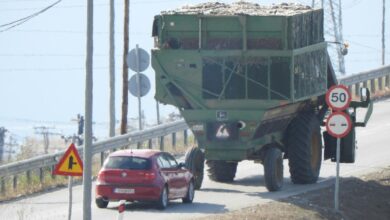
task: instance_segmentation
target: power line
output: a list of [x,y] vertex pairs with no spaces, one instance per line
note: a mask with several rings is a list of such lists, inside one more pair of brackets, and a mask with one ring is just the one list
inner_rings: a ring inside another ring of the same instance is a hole
[[[25,72],[32,71],[37,72],[37,71],[41,72],[52,71],[76,71],[85,70],[85,67],[81,68],[80,67],[77,67],[73,68],[16,68],[4,69],[0,69],[0,72]],[[92,69],[97,70],[106,70],[109,68],[107,67],[95,67]]]
[[[184,2],[181,0],[170,0],[162,1],[156,0],[158,1],[139,1],[135,2],[133,1],[132,0],[131,5],[149,5],[154,4],[152,5],[159,4],[166,4],[176,2]],[[86,5],[84,4],[76,4],[72,5],[64,5],[57,8],[63,9],[82,8],[86,8]],[[34,7],[36,8],[15,8],[1,9],[0,11],[17,11],[34,10],[39,8]],[[108,7],[109,5],[109,3],[97,3],[99,4],[94,4],[94,7]],[[120,3],[116,3],[115,5],[121,6],[124,4]]]
[[63,0],[57,0],[59,1],[55,2],[52,4],[37,12],[25,17],[8,23],[0,25],[0,28],[6,27],[4,28],[6,29],[0,30],[0,32],[4,32],[20,25],[41,14],[53,7],[62,1]]

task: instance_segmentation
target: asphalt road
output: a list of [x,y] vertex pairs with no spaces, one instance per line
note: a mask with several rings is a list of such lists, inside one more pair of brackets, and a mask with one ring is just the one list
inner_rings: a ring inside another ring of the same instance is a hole
[[[193,204],[182,204],[180,200],[172,201],[166,210],[161,211],[148,204],[130,203],[126,205],[126,210],[124,214],[124,219],[185,219],[199,217],[217,213],[221,213],[230,211],[280,198],[286,197],[306,191],[334,184],[334,179],[336,171],[335,164],[329,161],[324,161],[321,170],[320,179],[317,184],[305,185],[295,185],[290,182],[287,161],[284,163],[285,183],[282,191],[271,193],[265,189],[263,175],[263,166],[249,161],[239,163],[237,174],[234,183],[230,184],[217,183],[205,178],[202,189],[196,192]],[[356,164],[341,164],[341,177],[354,176],[390,165],[390,99],[375,103],[373,116],[366,128],[357,128],[358,146]],[[31,197],[8,203],[0,204],[0,219],[47,219],[54,220],[67,219],[68,211],[68,189],[63,189]],[[116,219],[118,203],[110,203],[107,209],[98,209],[92,201],[92,219]],[[82,185],[73,187],[73,204],[72,219],[82,219]]]

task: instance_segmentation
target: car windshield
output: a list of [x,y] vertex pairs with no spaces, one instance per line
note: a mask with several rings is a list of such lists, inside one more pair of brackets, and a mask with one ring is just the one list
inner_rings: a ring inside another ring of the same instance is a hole
[[143,158],[136,157],[120,156],[115,156],[113,157],[109,157],[107,161],[105,162],[104,167],[104,168],[109,169],[120,169],[139,170],[146,170],[150,169],[150,160]]

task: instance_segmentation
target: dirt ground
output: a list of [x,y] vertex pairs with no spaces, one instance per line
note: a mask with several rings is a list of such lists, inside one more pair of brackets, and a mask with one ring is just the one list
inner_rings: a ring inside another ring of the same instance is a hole
[[344,178],[340,179],[340,211],[336,212],[334,208],[334,186],[329,187],[294,196],[284,199],[278,201],[274,201],[266,204],[249,207],[236,211],[223,214],[210,215],[196,220],[204,220],[208,219],[219,220],[249,220],[272,219],[304,219],[317,220],[321,219],[350,220],[368,219],[383,220],[390,220],[390,166],[382,170],[355,178]]

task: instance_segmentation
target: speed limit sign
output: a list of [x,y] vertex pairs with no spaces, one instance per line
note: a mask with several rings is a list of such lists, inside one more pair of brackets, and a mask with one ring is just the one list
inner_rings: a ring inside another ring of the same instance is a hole
[[350,93],[347,87],[343,85],[337,85],[333,86],[329,89],[328,90],[326,94],[326,102],[330,108],[335,111],[342,111],[348,108],[352,98]]

